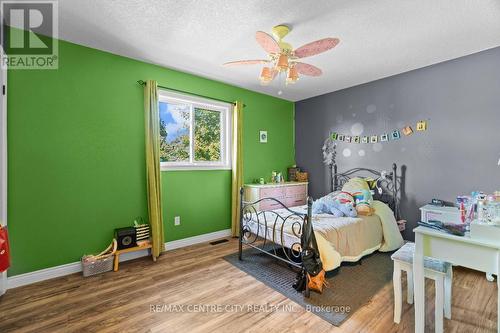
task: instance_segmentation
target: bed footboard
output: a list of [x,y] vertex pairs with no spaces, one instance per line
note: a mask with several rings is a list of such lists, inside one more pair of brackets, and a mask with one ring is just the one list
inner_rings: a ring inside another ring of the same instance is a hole
[[[240,189],[240,197],[239,254],[239,259],[243,260],[243,245],[251,247],[297,268],[301,268],[302,235],[304,227],[308,226],[309,217],[311,216],[312,200],[308,200],[308,209],[307,213],[301,213],[288,208],[281,202],[274,198],[262,198],[253,202],[245,202],[243,199],[243,188]],[[274,210],[259,210],[256,208],[262,201],[271,201],[278,203],[280,211],[279,213]]]

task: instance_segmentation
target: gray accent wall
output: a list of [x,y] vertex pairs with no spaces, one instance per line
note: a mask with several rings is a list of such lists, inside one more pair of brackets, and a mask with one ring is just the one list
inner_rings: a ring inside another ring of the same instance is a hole
[[337,143],[337,163],[340,171],[355,167],[363,167],[390,170],[392,162],[397,163],[399,173],[403,164],[406,168],[404,193],[401,207],[402,217],[409,221],[404,237],[413,240],[413,232],[420,215],[418,208],[435,197],[454,202],[456,195],[469,193],[474,190],[489,192],[500,189],[500,73],[500,47],[486,51],[335,92],[304,100],[296,103],[296,164],[310,173],[310,195],[316,198],[330,192],[330,173],[322,162],[322,144],[331,131],[351,135],[367,135],[387,133],[408,124],[415,130],[416,121],[428,120],[428,129],[398,140],[375,144]]

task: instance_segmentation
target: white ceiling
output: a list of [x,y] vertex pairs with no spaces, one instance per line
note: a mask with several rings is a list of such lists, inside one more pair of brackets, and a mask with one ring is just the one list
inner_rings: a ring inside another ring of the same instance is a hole
[[[60,0],[59,5],[59,34],[61,39],[221,81],[274,96],[282,89],[281,98],[296,101],[382,78],[484,50],[500,45],[500,0],[317,0],[313,1],[281,0],[147,0]],[[262,30],[269,32],[273,26],[282,23],[292,25],[292,32],[284,39],[296,48],[308,42],[326,37],[338,37],[342,41],[335,49],[303,60],[323,69],[323,76],[318,78],[302,77],[297,84],[283,88],[278,85],[264,87],[259,84],[260,65],[225,68],[220,64],[232,60],[265,58],[265,53],[255,41],[255,31]]]

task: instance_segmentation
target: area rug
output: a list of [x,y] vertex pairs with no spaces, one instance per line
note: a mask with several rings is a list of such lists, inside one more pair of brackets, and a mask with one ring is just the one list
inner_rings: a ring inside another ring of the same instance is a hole
[[287,264],[251,248],[243,250],[243,260],[239,261],[237,252],[223,258],[228,262],[292,300],[307,310],[314,313],[335,326],[339,326],[357,310],[369,302],[377,292],[392,280],[392,262],[390,257],[391,253],[376,252],[363,258],[360,262],[344,264],[340,267],[326,276],[330,286],[321,294],[311,292],[311,298],[305,298],[302,293],[297,293],[292,286],[295,280],[297,270],[291,268]]

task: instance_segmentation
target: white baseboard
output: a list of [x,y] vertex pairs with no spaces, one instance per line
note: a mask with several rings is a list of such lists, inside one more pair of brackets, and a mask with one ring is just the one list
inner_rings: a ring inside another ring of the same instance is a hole
[[46,280],[67,275],[79,272],[81,272],[81,262],[74,262],[66,264],[49,268],[39,270],[22,274],[13,276],[14,277],[8,277],[7,282],[8,289],[10,289]]
[[[67,275],[77,273],[82,271],[81,265],[80,261],[66,264],[44,269],[17,275],[7,278],[7,289],[10,289],[42,281]],[[226,237],[231,235],[231,229],[227,229],[210,233],[174,241],[166,242],[165,245],[165,250],[168,251],[201,243],[207,242]],[[131,252],[120,255],[120,262],[126,261],[149,255],[149,250],[143,250],[141,251]]]
[[168,251],[197,244],[211,241],[222,238],[231,236],[231,229],[223,230],[205,234],[186,238],[178,240],[167,242],[165,244],[165,250]]

